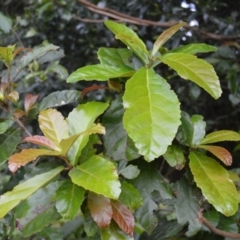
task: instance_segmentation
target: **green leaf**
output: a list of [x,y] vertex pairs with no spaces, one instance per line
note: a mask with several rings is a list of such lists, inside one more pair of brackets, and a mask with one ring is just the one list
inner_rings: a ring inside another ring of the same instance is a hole
[[116,161],[123,160],[129,161],[135,159],[139,157],[139,153],[132,140],[128,136],[126,131],[123,127],[122,119],[123,117],[124,111],[122,103],[122,98],[119,94],[104,114],[103,117],[102,122],[106,129],[106,133],[103,137],[104,144],[105,150],[105,154]]
[[[214,209],[210,209],[212,210],[209,210],[205,212],[204,212],[203,216],[215,227],[217,227],[218,224],[220,219],[220,215],[219,212],[218,212]],[[206,231],[211,232],[211,230],[207,227],[203,225],[203,230]]]
[[174,53],[179,52],[188,54],[192,54],[193,55],[197,53],[202,53],[213,52],[217,51],[217,48],[214,46],[203,43],[191,43],[193,44],[189,44],[175,48],[167,53]]
[[76,215],[77,214],[84,199],[85,190],[81,187],[80,187],[73,183],[69,180],[65,180],[61,186],[60,186],[56,192],[56,205],[57,211],[61,214],[64,219],[73,219]]
[[13,125],[14,121],[12,120],[4,120],[0,119],[0,134],[3,134]]
[[123,97],[124,106],[126,109],[123,119],[123,124],[129,135],[133,140],[136,146],[147,161],[153,161],[153,160],[166,152],[167,148],[171,143],[176,134],[178,127],[180,124],[180,111],[179,106],[180,104],[175,93],[170,88],[169,84],[159,75],[155,74],[154,70],[143,67],[133,75],[133,77],[127,81],[125,93]]
[[145,45],[135,32],[133,30],[122,24],[117,23],[109,20],[107,20],[106,22],[105,20],[105,25],[115,34],[115,38],[120,40],[132,50],[146,65],[149,61],[148,59],[149,55]]
[[12,20],[8,17],[6,17],[1,11],[0,13],[0,28],[3,32],[8,33],[9,33],[12,27]]
[[200,115],[193,115],[191,118],[192,123],[193,127],[193,135],[191,143],[191,147],[193,145],[198,145],[200,141],[204,138],[206,131],[205,133],[206,123],[207,122],[203,121],[203,117]]
[[40,112],[40,110],[42,110],[53,107],[57,107],[65,105],[73,102],[77,102],[79,101],[81,96],[81,92],[76,90],[65,90],[61,91],[58,91],[51,93],[46,97],[42,100],[38,108]]
[[82,80],[87,80],[85,81],[91,80],[106,81],[112,78],[127,77],[133,76],[134,70],[124,65],[113,66],[109,65],[97,64],[95,65],[91,65],[80,68],[75,71],[67,78],[67,82],[70,83],[76,82]]
[[17,146],[21,141],[21,130],[19,129],[13,129],[15,130],[10,130],[5,133],[0,135],[0,166],[4,163],[10,158],[12,154],[15,150]]
[[6,47],[0,47],[0,61],[2,61],[5,65],[9,67],[10,66],[12,61],[14,57],[14,55],[15,45],[10,45]]
[[27,198],[39,189],[50,181],[64,169],[64,167],[60,166],[48,172],[41,174],[29,179],[26,181],[21,183],[15,187],[14,187],[12,191],[6,192],[5,194],[1,195],[0,202],[0,218],[2,218],[10,211],[15,207],[23,200]]
[[194,190],[191,188],[189,184],[185,178],[182,178],[177,184],[177,200],[175,204],[176,213],[178,222],[180,225],[184,225],[188,222],[189,223],[188,230],[185,234],[189,237],[194,235],[201,229],[202,225],[198,220],[198,212],[200,211],[200,207],[196,195],[194,194]]
[[234,184],[230,178],[228,173],[226,169],[225,169],[217,162],[215,160],[197,152],[191,152],[189,156],[190,162],[190,168],[198,187],[202,190],[204,196],[216,209],[216,210],[220,212],[226,216],[230,216],[236,213],[238,209],[238,194],[236,188]]
[[169,28],[162,33],[153,44],[152,55],[153,56],[157,53],[160,47],[162,47],[163,44],[170,38],[182,27],[187,23],[183,22],[180,22],[182,23],[179,23]]
[[[78,134],[87,130],[92,127],[96,118],[104,112],[108,106],[108,103],[94,102],[89,102],[87,103],[82,105],[78,105],[78,107],[74,109],[73,110],[69,115],[67,119],[67,121],[69,129],[70,136],[77,134]],[[89,135],[81,135],[75,142],[70,149],[68,153],[68,158],[70,162],[72,165],[76,165],[83,149],[86,145],[89,139]]]
[[240,141],[240,134],[236,132],[227,130],[219,130],[221,131],[216,131],[206,135],[200,142],[200,144],[206,144],[218,142],[225,141]]
[[173,146],[169,146],[166,153],[163,156],[164,158],[168,163],[171,167],[175,167],[177,170],[181,170],[184,166],[186,161],[183,150],[176,145],[171,145]]
[[137,167],[138,166],[131,165],[131,164],[127,166],[128,167],[123,168],[119,171],[119,175],[120,174],[126,178],[129,179],[133,179],[137,177],[139,175],[140,171]]
[[140,207],[143,203],[143,199],[142,199],[138,190],[129,183],[128,183],[124,181],[124,182],[121,183],[121,193],[119,197],[119,201],[126,205],[128,207],[133,211]]
[[220,97],[222,92],[220,85],[219,80],[212,65],[201,59],[199,59],[195,56],[189,54],[183,53],[170,53],[163,55],[161,58],[162,62],[166,64],[175,70],[178,74],[178,75],[184,79],[193,81],[194,82],[201,87],[206,91],[214,98],[216,99]]
[[49,109],[45,110],[42,110],[39,115],[38,119],[40,128],[46,137],[52,141],[55,145],[59,147],[59,144],[62,139],[67,138],[68,138],[68,127],[67,123],[61,113],[59,112],[55,109]]
[[118,199],[121,191],[120,188],[120,182],[118,181],[118,177],[117,173],[116,168],[113,163],[101,157],[97,156],[93,156],[82,164],[73,169],[68,173],[74,183],[86,189],[109,198]]
[[[67,79],[68,75],[69,76],[67,69],[61,65],[57,62],[55,62],[51,63],[47,68],[46,71],[51,72],[58,74],[59,78],[64,80]],[[74,91],[73,89],[72,91]]]
[[94,221],[92,217],[89,209],[87,208],[84,213],[84,231],[85,231],[87,236],[90,237],[94,236],[97,232],[98,232],[99,228],[95,221]]

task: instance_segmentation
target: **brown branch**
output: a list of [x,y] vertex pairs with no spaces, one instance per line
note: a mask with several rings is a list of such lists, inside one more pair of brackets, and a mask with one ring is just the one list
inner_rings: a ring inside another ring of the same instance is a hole
[[200,216],[199,219],[199,221],[209,228],[209,230],[216,234],[224,237],[236,239],[240,239],[240,234],[238,233],[232,233],[228,232],[218,229],[211,224],[207,219],[202,216]]
[[[145,19],[141,19],[136,17],[129,16],[128,14],[121,13],[112,9],[108,8],[101,8],[85,0],[78,0],[78,2],[79,2],[91,11],[97,13],[101,15],[107,16],[118,21],[135,24],[135,25],[148,26],[156,26],[166,28],[168,28],[178,23],[180,21],[172,20],[165,22],[158,22]],[[206,38],[222,41],[229,40],[235,40],[240,39],[240,35],[224,36],[226,35],[219,35],[208,32],[197,27],[193,27],[188,24],[187,23],[184,27],[184,28],[189,29],[195,32],[199,32],[203,36]],[[85,22],[98,23],[104,22],[104,20],[94,20],[90,19],[75,17],[75,19]]]

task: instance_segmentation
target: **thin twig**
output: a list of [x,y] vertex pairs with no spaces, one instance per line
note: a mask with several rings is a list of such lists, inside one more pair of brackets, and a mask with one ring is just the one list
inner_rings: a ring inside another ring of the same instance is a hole
[[12,27],[11,30],[14,35],[15,35],[21,47],[24,48],[24,46],[21,40],[18,35]]

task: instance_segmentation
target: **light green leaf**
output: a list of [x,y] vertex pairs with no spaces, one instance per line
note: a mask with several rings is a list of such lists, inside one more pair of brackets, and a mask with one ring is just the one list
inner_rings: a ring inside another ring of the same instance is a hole
[[4,134],[0,135],[0,166],[4,163],[10,158],[12,154],[15,150],[17,146],[21,141],[21,130],[19,129],[13,129],[15,130],[10,130],[8,131]]
[[162,33],[153,44],[152,55],[153,56],[157,53],[160,47],[162,47],[163,44],[170,38],[182,27],[187,23],[183,22],[180,22],[182,23],[179,23],[169,28]]
[[0,28],[3,32],[8,33],[10,32],[12,25],[12,20],[8,17],[6,17],[1,11],[0,13]]
[[73,169],[68,173],[73,182],[74,183],[86,189],[109,198],[118,199],[121,191],[120,188],[120,182],[118,181],[118,177],[117,173],[116,168],[113,163],[101,157],[97,156],[93,156],[82,164]]
[[122,24],[117,23],[109,20],[107,20],[106,22],[105,20],[105,24],[115,35],[116,39],[118,39],[120,40],[132,50],[146,65],[149,61],[148,59],[149,55],[145,45],[135,32],[133,30]]
[[5,65],[9,67],[10,66],[12,61],[14,57],[14,55],[15,45],[10,45],[6,47],[0,47],[0,61],[2,61]]
[[134,70],[124,65],[113,66],[109,65],[97,64],[95,65],[91,65],[83,67],[78,69],[74,72],[67,78],[67,82],[70,83],[76,82],[82,80],[93,80],[106,81],[112,78],[127,77],[133,76]]
[[227,130],[219,130],[221,131],[216,131],[206,135],[200,142],[200,144],[206,144],[218,142],[225,141],[240,141],[240,134],[236,132]]
[[175,48],[167,53],[171,53],[180,52],[182,53],[191,54],[193,55],[197,53],[201,53],[214,52],[218,49],[214,46],[203,43],[191,43],[193,44],[189,44],[179,47]]
[[73,183],[69,180],[65,180],[61,186],[60,186],[56,192],[56,205],[57,211],[61,214],[64,219],[73,219],[76,215],[77,214],[84,199],[85,190],[81,187],[80,187]]
[[202,154],[197,152],[191,152],[189,156],[190,162],[190,168],[197,186],[201,189],[204,196],[216,209],[216,210],[220,212],[226,216],[231,216],[235,214],[238,209],[238,194],[236,188],[234,184],[230,178],[227,170],[222,167],[217,161]]
[[27,198],[40,188],[46,184],[62,171],[65,168],[61,166],[58,167],[50,171],[36,176],[26,181],[21,183],[15,187],[14,187],[12,191],[7,192],[2,195],[1,194],[0,203],[0,218],[2,218],[10,211],[15,207],[23,200]]
[[200,141],[204,138],[206,131],[205,133],[206,123],[207,122],[203,121],[203,117],[200,115],[194,115],[191,117],[191,121],[193,126],[193,135],[191,145],[198,145]]
[[162,62],[166,64],[175,70],[178,74],[178,75],[184,79],[193,81],[201,87],[206,91],[214,98],[216,99],[220,97],[222,92],[220,85],[220,83],[215,71],[212,65],[211,65],[207,62],[192,55],[184,53],[170,53],[163,55],[161,58]]
[[154,70],[143,67],[133,75],[133,77],[127,81],[125,93],[123,97],[124,106],[126,109],[123,119],[123,124],[129,135],[133,140],[136,146],[147,161],[151,161],[158,157],[166,152],[167,148],[171,143],[176,134],[178,127],[180,124],[180,110],[179,106],[180,104],[175,93],[170,88],[169,84],[159,75],[155,74]]
[[[67,121],[69,129],[70,136],[83,132],[89,129],[94,123],[94,122],[98,116],[104,112],[108,106],[108,103],[94,102],[89,102],[87,103],[82,105],[78,105],[78,107],[74,109],[73,110],[69,115],[67,119]],[[89,137],[88,135],[81,135],[75,142],[70,149],[68,153],[68,158],[72,165],[76,165],[81,154],[82,150],[86,145],[88,141]]]
[[77,102],[80,100],[81,96],[81,92],[76,90],[64,90],[62,91],[58,91],[51,93],[46,97],[42,100],[38,108],[40,110],[42,110],[53,107],[57,107],[65,105],[73,102]]

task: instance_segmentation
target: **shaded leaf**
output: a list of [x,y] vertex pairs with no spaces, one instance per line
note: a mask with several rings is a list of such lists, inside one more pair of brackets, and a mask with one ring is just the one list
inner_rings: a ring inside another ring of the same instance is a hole
[[232,156],[228,150],[222,147],[210,145],[199,145],[196,147],[204,149],[210,152],[223,162],[225,165],[230,166],[232,163]]
[[34,144],[38,144],[38,145],[46,147],[56,151],[60,151],[60,149],[51,141],[47,138],[43,136],[34,135],[34,136],[27,137],[23,140],[26,142],[29,142]]
[[15,130],[10,130],[5,133],[0,135],[0,165],[1,165],[7,161],[15,150],[17,146],[21,141],[21,130],[19,129],[13,129]]
[[127,133],[123,126],[122,118],[123,118],[124,111],[122,103],[122,98],[119,94],[104,114],[103,117],[102,122],[106,129],[106,133],[103,137],[104,144],[105,150],[105,154],[116,161],[123,160],[129,161],[135,159],[139,157],[139,153],[132,140],[129,138]]
[[131,212],[125,205],[120,202],[115,200],[111,200],[111,202],[113,214],[112,216],[115,221],[122,230],[126,233],[131,236],[133,236],[134,228],[134,218]]
[[46,97],[42,100],[39,106],[39,110],[41,110],[53,107],[57,107],[65,105],[73,102],[77,102],[80,100],[81,92],[76,90],[64,90],[62,91],[58,91],[51,93]]
[[162,56],[161,59],[163,62],[172,68],[176,71],[177,71],[178,75],[184,79],[190,80],[194,82],[201,87],[206,91],[214,98],[216,99],[220,97],[222,92],[220,85],[219,80],[216,74],[212,65],[201,59],[199,59],[195,56],[184,53],[169,53]]
[[109,89],[109,87],[104,86],[100,86],[95,84],[89,87],[85,88],[84,89],[82,92],[81,96],[83,99],[85,95],[89,92],[94,90],[105,89]]
[[206,144],[218,142],[225,141],[240,141],[240,134],[236,132],[227,130],[221,130],[219,131],[213,132],[209,134],[206,135],[200,142],[200,144]]
[[198,212],[200,211],[200,207],[198,201],[198,200],[194,194],[194,191],[185,178],[182,178],[177,184],[177,200],[174,206],[175,206],[177,218],[179,224],[182,225],[189,223],[188,230],[185,234],[189,237],[194,235],[201,229],[202,225],[198,220]]
[[61,113],[59,112],[55,109],[49,109],[45,110],[42,110],[39,115],[38,119],[39,123],[39,126],[41,130],[48,139],[52,141],[55,145],[59,147],[59,144],[62,139],[67,138],[68,138],[68,127],[67,123]]
[[200,115],[193,115],[191,118],[191,120],[193,128],[193,134],[191,143],[191,147],[193,145],[198,145],[200,141],[204,138],[206,131],[205,133],[206,123],[207,122],[203,121],[203,117]]
[[74,183],[86,189],[109,198],[116,199],[119,197],[121,191],[120,188],[120,182],[118,181],[118,177],[117,173],[116,168],[113,163],[101,157],[97,156],[93,156],[82,164],[73,169],[69,173],[70,177]]
[[[133,77],[127,81],[125,93],[123,97],[124,106],[126,109],[123,119],[123,124],[129,135],[133,140],[136,146],[147,161],[151,161],[158,157],[166,152],[167,148],[171,143],[176,134],[178,127],[180,124],[180,111],[179,106],[180,104],[174,92],[170,88],[169,84],[159,75],[155,74],[154,70],[143,67],[133,75]],[[133,94],[133,92],[137,92],[137,94]]]
[[101,195],[96,194],[91,192],[89,192],[88,197],[88,206],[90,210],[91,214],[92,217],[97,224],[100,228],[105,228],[109,226],[111,222],[113,211],[112,212],[112,207],[110,201],[110,199],[105,197]]
[[99,228],[95,221],[94,221],[92,217],[89,209],[87,208],[84,213],[84,231],[85,231],[87,236],[90,237],[95,235],[99,230]]
[[28,94],[25,95],[24,106],[25,111],[28,112],[32,107],[39,97],[39,95],[33,95],[28,93]]
[[58,167],[48,172],[41,174],[29,179],[26,181],[21,183],[13,188],[13,190],[5,193],[6,194],[1,195],[0,202],[0,218],[2,218],[3,217],[23,200],[27,198],[40,188],[46,184],[62,171],[65,168],[61,166]]
[[14,121],[12,120],[8,120],[0,119],[0,134],[3,134],[13,125]]
[[[209,210],[205,212],[204,212],[203,216],[215,227],[217,227],[218,224],[220,219],[220,215],[219,212],[218,212],[214,209],[210,209],[212,210]],[[211,232],[209,228],[204,225],[202,226],[204,231],[206,231]]]
[[76,215],[77,214],[84,199],[85,190],[81,187],[80,187],[73,183],[69,180],[65,180],[61,186],[57,189],[56,194],[56,205],[57,211],[61,214],[64,219],[73,219]]
[[[89,129],[93,124],[97,117],[105,111],[108,106],[108,103],[94,102],[89,102],[87,103],[82,105],[78,105],[69,115],[67,119],[67,121],[69,129],[70,136],[83,132]],[[76,165],[81,154],[82,150],[86,145],[89,139],[89,135],[82,135],[77,139],[68,152],[68,158],[72,165]]]
[[238,206],[238,196],[236,188],[234,184],[229,177],[227,170],[222,167],[217,161],[202,154],[197,152],[191,152],[189,156],[190,160],[190,168],[198,187],[202,190],[204,196],[216,209],[216,210],[220,212],[226,216],[230,216],[236,213]]
[[129,67],[122,65],[115,66],[99,64],[95,64],[97,65],[91,65],[80,68],[72,73],[70,75],[67,79],[67,82],[70,83],[76,82],[82,80],[94,80],[105,81],[111,79],[111,78],[128,77],[132,76],[134,72],[134,70]]
[[152,56],[154,56],[158,51],[160,47],[162,47],[163,44],[169,39],[182,27],[187,23],[184,22],[180,22],[182,23],[179,23],[169,28],[161,33],[161,34],[154,43],[153,46],[152,52]]
[[0,13],[0,28],[3,32],[8,33],[10,32],[12,25],[12,21],[9,17],[5,16],[1,11]]
[[[59,78],[64,80],[67,79],[68,75],[69,76],[67,69],[61,65],[57,62],[55,62],[51,63],[47,68],[46,71],[51,72],[58,74]],[[68,91],[70,90],[65,90]],[[74,91],[73,89],[72,91]]]
[[57,156],[61,155],[61,152],[53,151],[45,149],[33,149],[29,148],[31,149],[23,149],[20,153],[16,153],[11,156],[8,163],[8,166],[11,172],[16,172],[19,167],[23,166],[31,161],[35,160],[37,157],[42,156]]
[[137,167],[138,166],[131,165],[131,164],[127,166],[128,167],[122,168],[119,172],[119,174],[123,175],[124,177],[128,179],[132,179],[137,177],[139,175],[140,171]]

